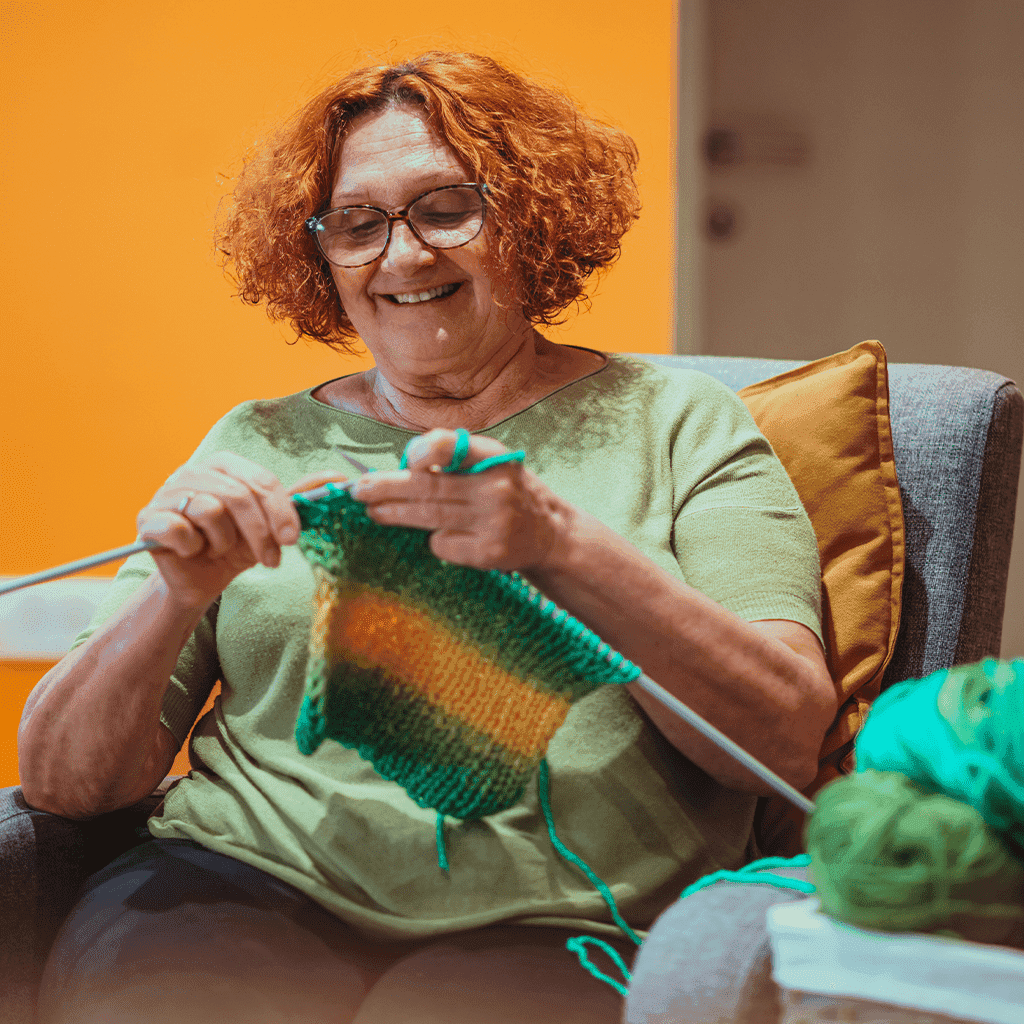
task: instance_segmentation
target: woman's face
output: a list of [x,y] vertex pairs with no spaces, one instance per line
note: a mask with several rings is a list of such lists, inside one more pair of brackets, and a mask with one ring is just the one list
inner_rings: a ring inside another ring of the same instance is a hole
[[[515,284],[493,258],[492,225],[486,220],[480,235],[459,249],[434,250],[420,241],[404,221],[394,221],[387,251],[373,263],[359,268],[331,268],[345,311],[386,377],[389,369],[414,385],[421,378],[424,388],[439,375],[469,376],[500,356],[515,339],[529,336],[531,327],[514,301]],[[399,107],[362,115],[353,121],[342,145],[330,206],[372,205],[391,212],[404,208],[427,189],[472,181],[461,161],[433,134],[416,107]],[[442,294],[420,301],[419,295],[442,287]],[[414,297],[417,301],[399,302],[395,297]]]

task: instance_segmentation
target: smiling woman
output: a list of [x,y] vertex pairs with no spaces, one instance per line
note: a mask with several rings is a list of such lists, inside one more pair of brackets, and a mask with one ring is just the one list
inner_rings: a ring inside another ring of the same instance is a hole
[[[252,154],[238,181],[217,240],[239,282],[241,296],[250,303],[266,302],[271,317],[289,320],[298,333],[342,348],[357,333],[345,309],[331,301],[329,270],[325,263],[312,263],[313,243],[294,228],[329,205],[373,204],[365,190],[372,181],[339,188],[340,150],[349,140],[351,123],[363,115],[401,108],[419,114],[433,141],[426,146],[443,165],[422,170],[441,177],[421,180],[420,191],[442,184],[446,171],[459,170],[454,181],[473,181],[487,186],[488,221],[498,241],[497,256],[521,275],[523,314],[533,323],[558,323],[571,304],[582,299],[590,274],[617,259],[620,239],[638,215],[640,204],[633,176],[638,156],[634,142],[623,131],[588,118],[570,99],[480,55],[432,52],[401,65],[358,69],[315,98],[276,136]],[[375,169],[378,181],[390,179],[390,166],[379,161]]]
[[[176,782],[148,823],[152,839],[92,877],[48,961],[41,1005],[42,1023],[92,1020],[284,1021],[610,1024],[621,1017],[620,998],[577,967],[564,946],[569,934],[603,935],[624,953],[686,885],[711,869],[739,867],[750,855],[755,802],[764,785],[632,683],[596,687],[567,711],[538,774],[542,789],[478,820],[445,825],[450,865],[437,867],[437,818],[349,747],[330,741],[305,754],[294,739],[313,633],[331,655],[330,688],[348,699],[399,707],[379,694],[413,662],[443,682],[462,642],[413,644],[396,620],[434,637],[432,605],[396,582],[335,594],[329,605],[368,634],[343,638],[313,615],[314,576],[295,546],[300,524],[290,495],[341,476],[327,468],[334,448],[375,466],[351,491],[365,522],[422,531],[444,579],[452,624],[464,619],[456,567],[516,573],[794,786],[808,784],[837,702],[822,652],[816,539],[791,482],[739,398],[707,377],[549,341],[540,330],[582,299],[589,275],[613,262],[638,209],[634,145],[622,131],[592,121],[570,101],[481,56],[431,53],[399,66],[356,70],[312,101],[247,163],[217,237],[243,297],[325,344],[345,348],[358,336],[374,355],[374,368],[230,411],[138,515],[139,533],[161,547],[128,561],[79,645],[31,692],[19,735],[23,795],[35,807],[78,819],[131,804],[159,784],[191,729],[190,774]],[[396,718],[377,723],[404,762],[448,777],[465,769],[423,751]],[[499,761],[530,700],[504,700],[501,728],[471,742]],[[464,719],[437,703],[425,713],[451,740],[466,739]],[[537,646],[528,630],[492,654]],[[362,559],[373,569],[395,553],[384,545]],[[195,721],[217,679],[223,686],[212,711]],[[386,652],[388,671],[365,661],[367,648]],[[515,679],[502,692],[532,692],[533,681]],[[544,819],[558,819],[558,844]]]

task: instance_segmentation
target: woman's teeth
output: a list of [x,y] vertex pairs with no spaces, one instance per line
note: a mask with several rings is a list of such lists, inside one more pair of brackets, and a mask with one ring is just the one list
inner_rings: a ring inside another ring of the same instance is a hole
[[416,293],[395,294],[390,296],[392,300],[400,304],[415,303],[427,301],[439,297],[448,295],[452,293],[459,287],[459,283],[453,283],[434,288],[424,292]]

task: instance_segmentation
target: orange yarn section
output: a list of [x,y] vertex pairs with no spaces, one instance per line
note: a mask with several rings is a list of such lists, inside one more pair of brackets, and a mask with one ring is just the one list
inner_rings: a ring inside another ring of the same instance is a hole
[[[317,619],[313,626],[313,646],[322,647],[332,662],[348,661],[364,669],[385,671],[389,677],[410,687],[435,706],[512,752],[521,755],[542,755],[551,736],[563,722],[571,705],[563,698],[540,692],[487,660],[478,650],[452,636],[444,623],[404,603],[396,594],[356,585],[338,587],[333,601],[325,600],[326,594],[317,594]],[[320,579],[320,588],[331,586],[326,574]],[[403,637],[402,645],[395,645],[395,636]]]

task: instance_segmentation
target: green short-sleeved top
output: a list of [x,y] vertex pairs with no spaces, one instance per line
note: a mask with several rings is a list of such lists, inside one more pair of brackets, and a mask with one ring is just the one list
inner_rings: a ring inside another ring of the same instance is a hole
[[[477,821],[449,821],[445,834],[449,871],[438,867],[434,811],[419,808],[398,784],[384,780],[354,752],[328,740],[310,757],[299,752],[292,734],[303,694],[314,576],[296,547],[290,547],[276,570],[257,566],[237,576],[202,620],[183,651],[164,701],[162,721],[183,743],[217,679],[221,696],[194,729],[189,751],[193,770],[171,790],[148,824],[154,836],[188,838],[281,877],[354,926],[381,937],[419,938],[495,923],[544,924],[617,934],[603,899],[581,872],[552,849],[535,786],[512,808]],[[745,619],[794,619],[820,635],[820,568],[813,530],[787,475],[741,401],[726,387],[696,371],[671,370],[612,354],[603,368],[482,431],[512,449],[525,449],[527,465],[557,494],[590,512],[674,575]],[[649,722],[624,687],[604,686],[576,704],[548,748],[551,806],[558,837],[608,884],[626,921],[641,932],[691,882],[709,871],[740,866],[749,843],[756,797],[723,787],[673,748]],[[195,459],[228,449],[267,467],[287,485],[318,468],[347,465],[330,451],[337,446],[376,469],[395,469],[413,433],[317,402],[311,390],[275,400],[246,402],[229,412],[200,444]],[[126,562],[90,629],[116,610],[154,567],[147,554]]]

